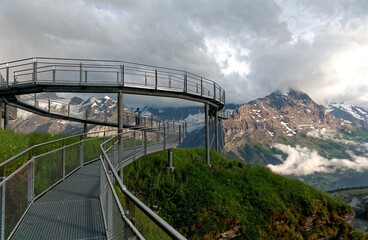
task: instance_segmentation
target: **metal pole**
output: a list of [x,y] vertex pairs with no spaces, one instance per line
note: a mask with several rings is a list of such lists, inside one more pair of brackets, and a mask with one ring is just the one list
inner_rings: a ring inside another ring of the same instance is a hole
[[82,77],[83,73],[82,70],[83,72],[82,67],[82,63],[80,63],[80,85],[82,85],[82,81],[83,75]]
[[218,112],[216,108],[215,119],[215,150],[218,151],[219,151],[219,145],[218,130],[218,123],[219,125],[218,118]]
[[54,65],[53,67],[53,81],[55,84],[56,80],[56,70]]
[[185,73],[184,78],[184,91],[186,94],[188,89],[186,88],[188,87],[187,80],[187,73]]
[[157,68],[155,71],[155,90],[157,90],[158,86],[158,77]]
[[37,60],[35,57],[33,60],[33,76],[32,74],[33,78],[33,83],[34,85],[37,81]]
[[206,157],[206,161],[207,165],[211,166],[210,161],[210,148],[209,131],[209,106],[206,102],[205,105],[205,145]]
[[144,131],[144,154],[147,155],[147,131]]
[[123,109],[124,111],[123,102],[123,95],[121,91],[118,94],[118,135],[118,159],[119,163],[121,162],[123,146],[122,136],[123,132]]
[[203,91],[204,93],[203,88],[203,78],[201,76],[201,96],[203,96]]
[[80,137],[79,150],[79,154],[80,166],[83,166],[84,162],[84,143],[83,138],[84,140],[84,135],[83,133]]
[[4,106],[4,129],[9,129],[9,108],[8,104],[5,103]]
[[134,161],[136,158],[136,131],[134,131],[133,134],[133,142],[134,156]]
[[166,123],[164,123],[163,128],[164,132],[163,130],[164,134],[163,132],[164,137],[163,135],[164,140],[163,138],[164,142],[164,149],[166,149]]
[[6,86],[9,87],[9,67],[7,63],[6,72]]
[[33,158],[29,165],[28,172],[28,180],[27,197],[27,202],[28,206],[30,205],[33,200],[34,196],[34,183],[35,179],[34,164],[34,160]]
[[215,82],[213,83],[214,87],[214,98],[216,101],[216,83]]
[[65,178],[66,172],[65,165],[66,167],[65,156],[66,156],[65,151],[65,142],[63,142],[62,153],[62,177],[63,181]]
[[[6,187],[6,183],[4,182],[2,186],[0,188],[1,193],[0,194],[1,197],[0,202],[1,209],[0,214],[0,238],[1,240],[5,239],[5,222],[6,206],[5,208],[6,202],[5,203],[6,197],[6,193],[5,189]],[[0,179],[2,182],[4,177],[0,177]]]
[[181,137],[182,133],[181,135],[182,131],[182,127],[183,126],[179,125],[179,145],[181,142]]
[[1,129],[3,125],[2,121],[3,123],[3,116],[2,118],[3,114],[3,101],[1,97],[0,100],[0,129]]
[[121,67],[121,76],[122,86],[124,86],[124,81],[125,79],[124,78],[125,68],[123,64]]
[[171,148],[169,149],[168,150],[168,169],[172,171],[172,172],[174,171],[173,162],[173,149]]

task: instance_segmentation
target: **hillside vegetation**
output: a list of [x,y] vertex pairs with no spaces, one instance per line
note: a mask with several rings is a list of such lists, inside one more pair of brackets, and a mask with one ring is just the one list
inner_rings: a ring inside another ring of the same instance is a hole
[[167,160],[167,151],[161,152],[149,155],[130,165],[124,169],[124,180],[126,185],[151,208],[156,210],[165,220],[187,237],[191,239],[215,239],[231,235],[241,239],[366,239],[364,233],[358,232],[347,223],[354,215],[352,208],[342,201],[331,197],[299,181],[275,174],[266,168],[259,166],[253,166],[227,159],[215,152],[211,152],[212,167],[207,167],[203,158],[205,152],[201,149],[174,149],[174,161],[175,171],[171,172],[166,168]]
[[8,159],[18,153],[36,144],[37,144],[65,137],[61,135],[53,135],[38,133],[25,134],[7,130],[1,129],[0,130],[0,162],[4,161]]

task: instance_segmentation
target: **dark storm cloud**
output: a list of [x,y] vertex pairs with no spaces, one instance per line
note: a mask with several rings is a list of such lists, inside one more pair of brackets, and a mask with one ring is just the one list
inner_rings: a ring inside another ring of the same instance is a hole
[[257,97],[261,97],[277,89],[292,87],[306,92],[322,102],[324,98],[341,100],[348,99],[353,102],[368,103],[368,97],[358,89],[366,89],[366,85],[356,80],[346,79],[354,84],[346,85],[343,78],[336,73],[335,59],[343,58],[356,48],[364,47],[368,39],[366,10],[368,2],[355,0],[349,1],[307,1],[267,0],[171,1],[167,0],[137,1],[119,1],[77,0],[55,1],[35,0],[31,1],[17,0],[0,0],[1,46],[0,57],[1,61],[32,56],[45,56],[114,59],[124,60],[182,69],[215,79],[227,90],[228,102],[244,102]]

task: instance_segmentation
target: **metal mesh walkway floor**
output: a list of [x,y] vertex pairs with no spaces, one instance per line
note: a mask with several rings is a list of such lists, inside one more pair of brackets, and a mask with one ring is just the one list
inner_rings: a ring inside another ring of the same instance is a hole
[[99,187],[100,165],[100,161],[84,166],[43,196],[32,205],[28,212],[15,233],[12,239],[91,239],[106,239],[104,223],[99,197],[100,185]]

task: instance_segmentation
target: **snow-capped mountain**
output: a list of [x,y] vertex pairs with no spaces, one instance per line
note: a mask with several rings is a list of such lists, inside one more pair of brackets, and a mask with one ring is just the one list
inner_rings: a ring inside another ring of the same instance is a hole
[[317,131],[323,129],[335,129],[343,127],[350,126],[350,124],[343,120],[337,118],[328,112],[325,107],[316,103],[305,93],[293,90],[289,90],[286,94],[279,91],[274,92],[268,96],[251,101],[235,110],[231,118],[223,122],[225,134],[225,146],[226,150],[231,151],[238,149],[248,141],[253,141],[263,143],[269,143],[281,141],[294,141],[295,139],[304,135],[311,131]]
[[349,122],[354,126],[366,128],[368,128],[368,111],[361,107],[356,106],[342,102],[341,103],[337,103],[329,104],[326,106],[328,112],[338,118],[343,119]]
[[[81,118],[87,117],[88,119],[112,122],[117,122],[117,111],[116,107],[117,105],[116,101],[108,96],[98,99],[94,97],[84,100],[78,97],[73,97],[70,101],[61,98],[54,94],[56,96],[51,96],[47,95],[37,96],[37,106],[46,109],[48,108],[48,100],[51,99],[51,107],[50,111],[54,113],[59,113],[66,114],[69,107],[70,116]],[[11,122],[11,128],[17,131],[28,133],[29,132],[44,132],[52,134],[72,134],[80,132],[83,130],[83,125],[79,123],[45,117],[40,116],[23,110],[18,110],[18,118]],[[34,100],[33,96],[23,96],[21,100],[32,105],[34,104]],[[101,130],[109,129],[106,127],[99,127],[88,125],[88,131],[94,131],[94,128]],[[125,106],[124,111],[127,112],[131,112]]]

